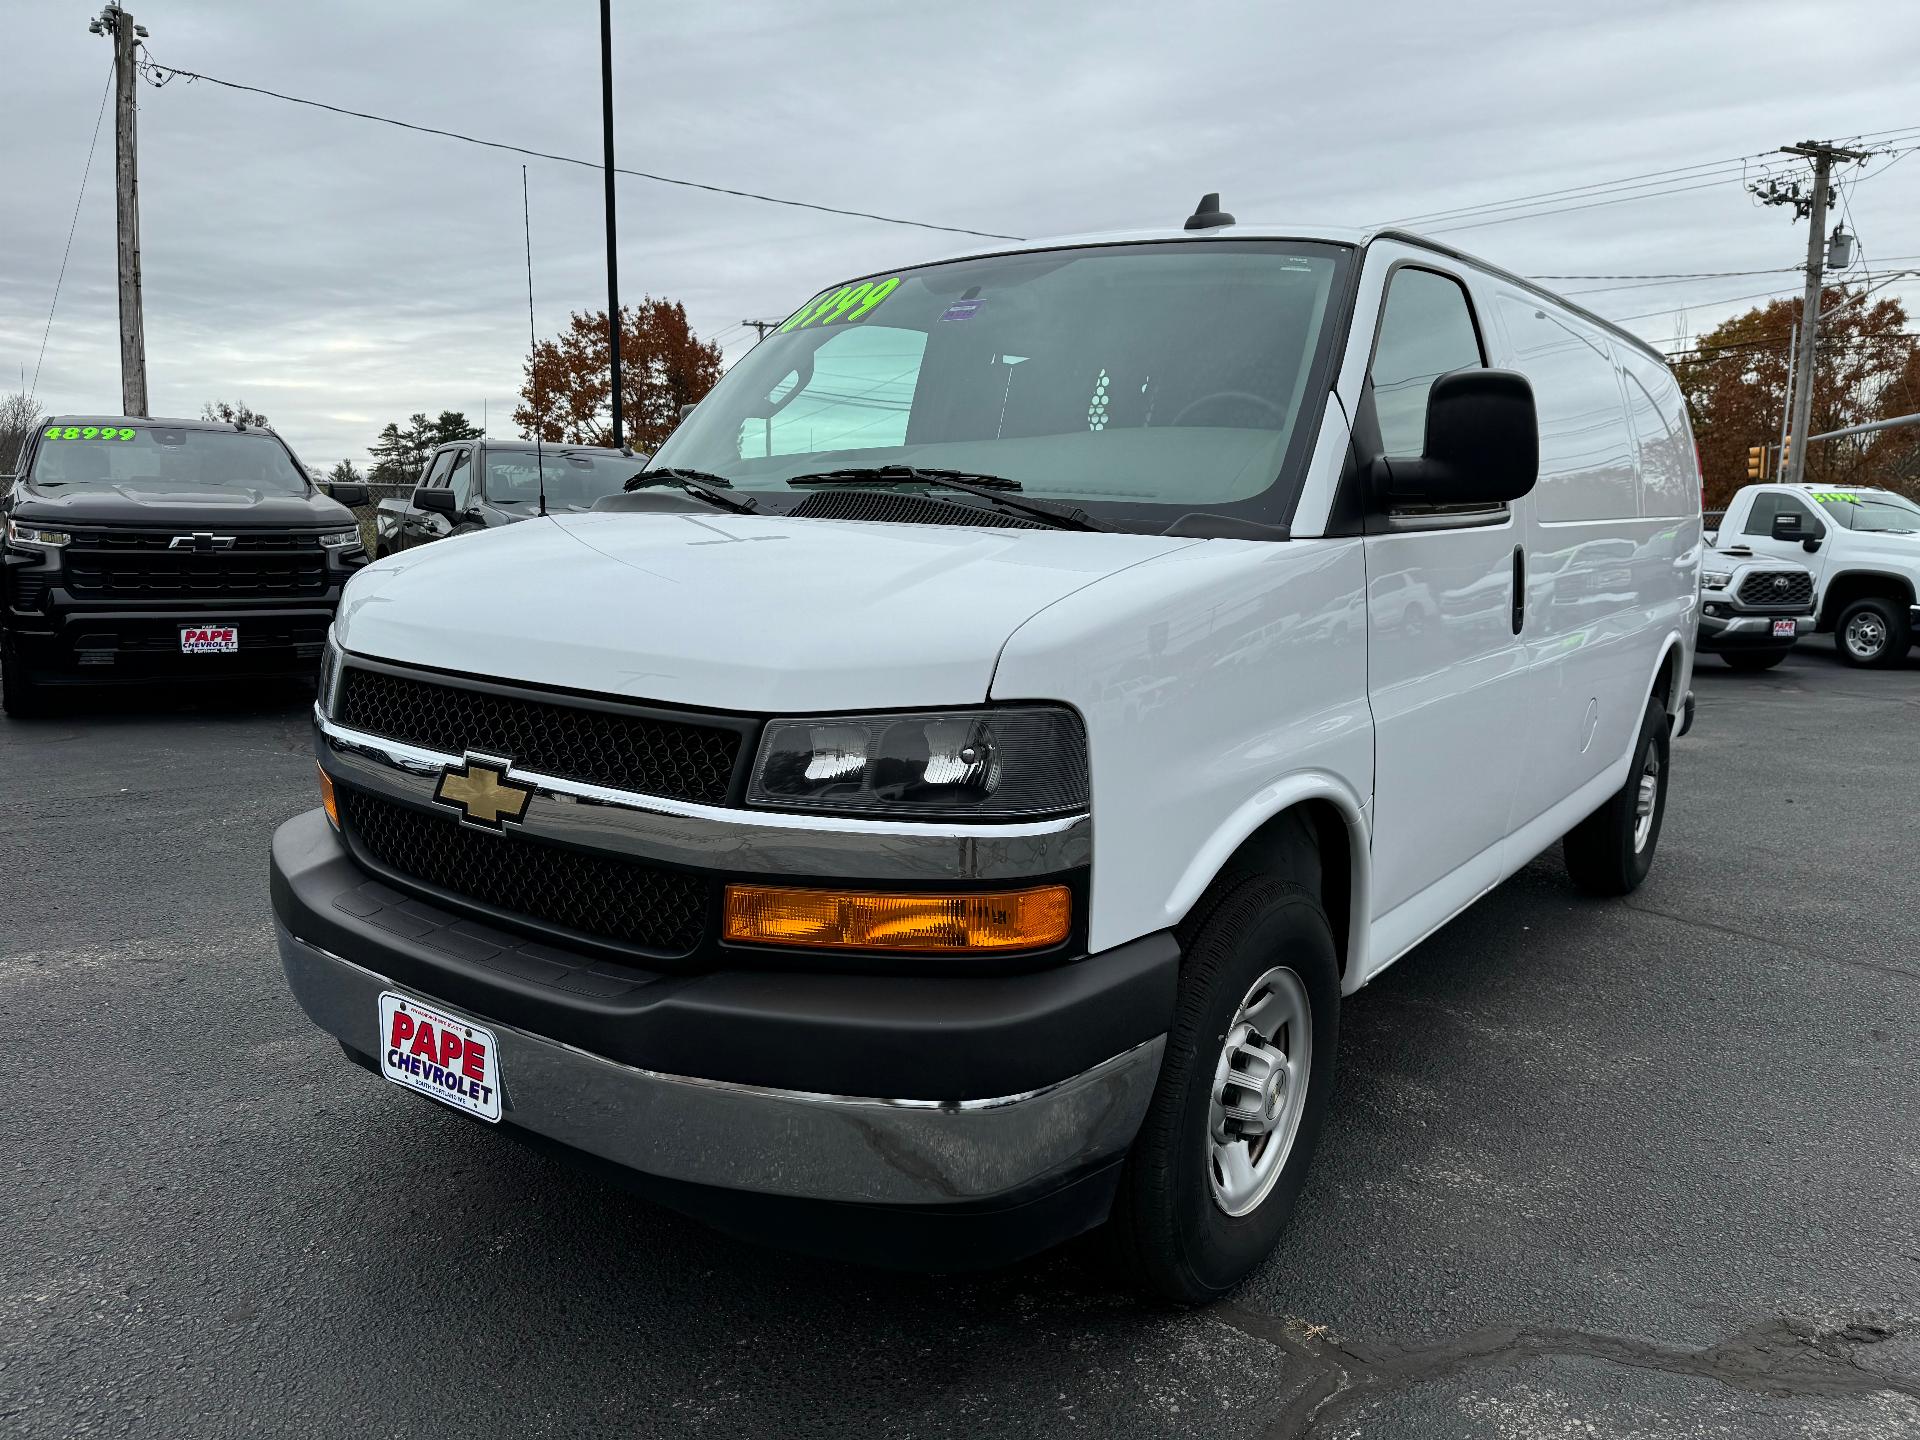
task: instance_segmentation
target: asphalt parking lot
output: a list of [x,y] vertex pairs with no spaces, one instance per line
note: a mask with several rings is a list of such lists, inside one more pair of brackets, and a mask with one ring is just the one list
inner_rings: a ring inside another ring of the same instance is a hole
[[1654,875],[1628,902],[1589,902],[1570,891],[1556,851],[1534,863],[1347,1004],[1338,1092],[1316,1166],[1283,1248],[1229,1304],[1174,1314],[1107,1289],[1078,1250],[979,1277],[904,1276],[836,1266],[740,1245],[522,1148],[354,1068],[296,1009],[277,970],[266,904],[266,844],[275,824],[315,803],[304,699],[294,694],[114,698],[47,722],[0,724],[0,1176],[0,1432],[17,1436],[196,1434],[859,1436],[1911,1436],[1920,1432],[1920,965],[1914,817],[1920,806],[1920,664],[1890,674],[1849,671],[1818,641],[1769,674],[1738,675],[1703,657],[1696,731],[1677,745],[1669,812]]

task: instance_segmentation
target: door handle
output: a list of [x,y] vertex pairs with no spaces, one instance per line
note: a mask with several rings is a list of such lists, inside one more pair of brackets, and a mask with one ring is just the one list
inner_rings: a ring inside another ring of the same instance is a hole
[[1512,634],[1521,635],[1524,627],[1526,602],[1526,565],[1523,545],[1516,545],[1512,553],[1512,577],[1513,589],[1511,613]]

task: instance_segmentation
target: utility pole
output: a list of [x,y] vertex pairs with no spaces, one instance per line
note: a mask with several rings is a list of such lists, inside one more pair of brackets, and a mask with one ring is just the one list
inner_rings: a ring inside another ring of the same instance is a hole
[[755,329],[757,336],[757,342],[764,339],[768,330],[776,328],[783,322],[779,320],[760,320],[748,319],[740,322],[743,326]]
[[1793,382],[1782,481],[1799,484],[1804,478],[1807,449],[1804,440],[1810,429],[1825,253],[1827,212],[1831,194],[1831,170],[1835,161],[1864,162],[1872,152],[1857,151],[1825,143],[1809,141],[1781,148],[1781,153],[1812,160],[1815,172],[1810,194],[1803,194],[1797,182],[1785,188],[1771,181],[1753,188],[1764,204],[1793,204],[1797,216],[1810,221],[1806,266],[1806,280],[1796,353],[1793,359]]
[[118,254],[118,297],[123,403],[124,415],[143,418],[149,414],[145,359],[138,213],[135,40],[147,36],[146,27],[135,25],[132,15],[110,0],[89,26],[91,32],[110,36],[114,44],[116,75],[116,219]]
[[621,334],[617,268],[614,149],[610,0],[600,0],[604,157],[604,198],[606,229],[606,258],[609,304],[607,314],[612,412],[612,445],[617,449],[624,445],[621,363]]

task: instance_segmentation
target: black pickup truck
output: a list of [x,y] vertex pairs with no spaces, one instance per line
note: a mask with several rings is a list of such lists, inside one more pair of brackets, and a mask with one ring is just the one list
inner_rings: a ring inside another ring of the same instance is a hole
[[551,514],[587,510],[600,497],[620,493],[626,480],[646,466],[647,456],[623,450],[575,445],[480,439],[444,444],[431,454],[409,499],[382,499],[376,511],[375,559],[445,537],[513,523],[540,514],[540,481],[544,470],[546,508]]
[[217,422],[114,416],[63,416],[41,422],[27,443],[14,490],[3,502],[7,530],[0,554],[0,702],[16,717],[41,711],[53,686],[227,677],[313,679],[344,583],[367,560],[357,525],[346,505],[366,503],[365,486],[336,485],[330,497],[314,485],[286,443],[270,430]]

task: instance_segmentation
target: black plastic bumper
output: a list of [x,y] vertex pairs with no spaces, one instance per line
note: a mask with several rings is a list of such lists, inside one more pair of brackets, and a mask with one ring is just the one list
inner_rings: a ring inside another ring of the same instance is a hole
[[667,1074],[828,1094],[942,1101],[1017,1095],[1060,1082],[1167,1032],[1177,986],[1178,946],[1165,932],[1042,971],[1007,976],[914,976],[732,970],[694,975],[651,975],[475,922],[398,893],[356,866],[319,809],[281,825],[272,844],[271,889],[274,913],[292,936],[441,1001],[619,1063]]

